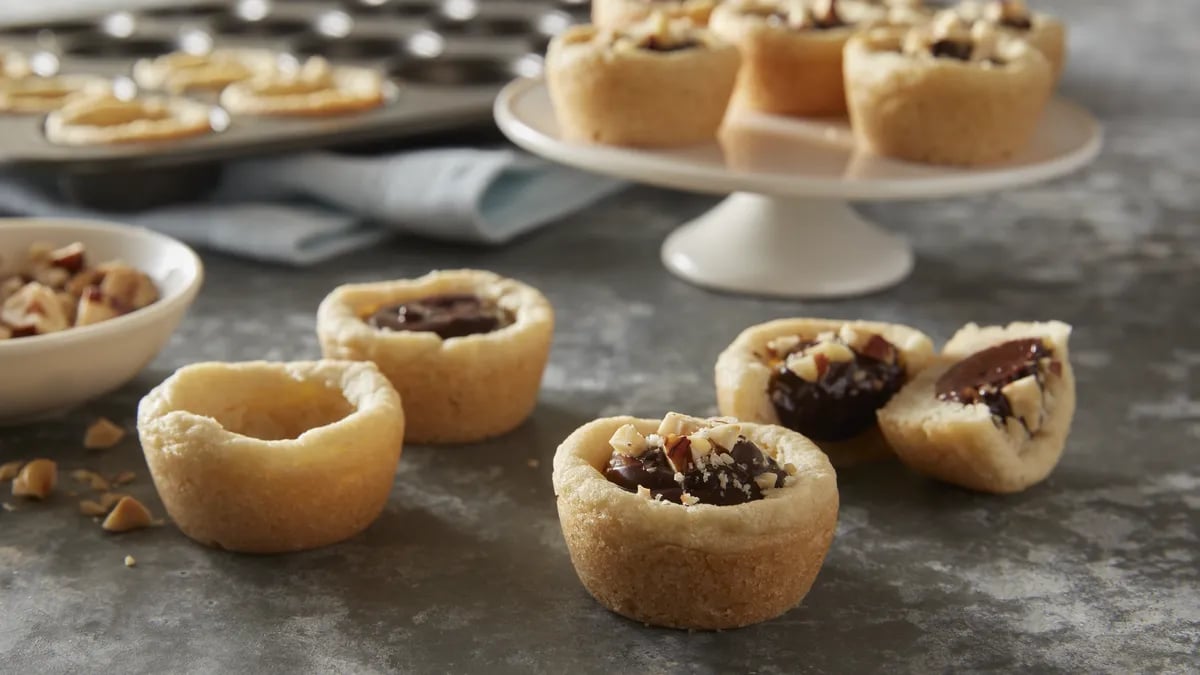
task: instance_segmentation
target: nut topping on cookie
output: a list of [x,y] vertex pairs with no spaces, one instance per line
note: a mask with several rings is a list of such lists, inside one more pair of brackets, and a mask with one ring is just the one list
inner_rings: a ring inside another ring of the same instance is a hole
[[647,450],[647,439],[640,434],[632,424],[626,424],[619,428],[614,434],[609,443],[614,452],[620,453],[628,456],[635,457],[639,456]]
[[[772,370],[768,392],[781,424],[818,440],[833,441],[852,438],[874,424],[874,413],[904,384],[905,372],[897,348],[881,336],[844,327],[837,331],[822,332],[812,339],[774,339],[768,345],[767,364]],[[790,346],[787,351],[779,352],[774,347]]]
[[996,24],[1020,30],[1027,30],[1032,28],[1032,18],[1024,0],[996,0],[987,4],[983,11],[984,18]]
[[740,425],[722,420],[707,420],[671,413],[664,420],[661,426],[692,431],[690,437],[667,431],[666,435],[653,434],[645,438],[646,450],[635,456],[624,452],[627,443],[638,445],[625,426],[618,428],[610,442],[614,450],[604,471],[607,479],[630,492],[649,494],[652,498],[691,506],[695,504],[732,505],[762,499],[764,490],[787,486],[789,472],[742,435]]

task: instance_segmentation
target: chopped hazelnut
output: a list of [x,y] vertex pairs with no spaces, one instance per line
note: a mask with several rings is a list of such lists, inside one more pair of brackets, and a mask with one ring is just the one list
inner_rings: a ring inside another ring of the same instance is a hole
[[692,468],[692,456],[690,450],[690,441],[688,437],[684,436],[669,435],[665,447],[665,453],[669,463],[677,472],[686,473]]
[[62,269],[71,274],[75,274],[83,268],[85,263],[85,249],[83,244],[79,242],[75,242],[54,250],[49,255],[49,263],[54,266]]
[[772,472],[765,472],[754,477],[755,482],[760,490],[766,490],[774,487],[778,478],[776,474]]
[[16,507],[11,504],[7,502],[2,502],[4,503],[0,503],[0,508],[7,512],[12,512],[16,510]]
[[728,424],[721,424],[713,427],[705,432],[708,439],[714,444],[725,449],[731,449],[737,442],[742,433],[742,428],[740,424],[732,423]]
[[144,307],[158,300],[158,291],[147,275],[139,270],[121,262],[112,262],[97,267],[105,273],[100,285],[100,289],[106,299],[117,306],[130,311]]
[[106,449],[112,447],[122,440],[126,433],[124,429],[106,418],[101,417],[91,424],[86,430],[83,444],[86,449]]
[[816,360],[814,356],[797,353],[793,353],[788,358],[786,362],[786,368],[802,379],[809,382],[816,382],[819,378],[819,374]]
[[105,516],[110,510],[100,503],[92,500],[84,500],[79,502],[79,510],[82,515],[93,517]]
[[136,478],[137,474],[132,471],[123,471],[119,473],[112,479],[111,483],[116,486],[121,486],[133,482]]
[[788,335],[775,338],[767,342],[767,348],[777,354],[785,354],[792,351],[800,344],[801,338],[796,335]]
[[538,468],[540,465],[540,461],[536,458],[531,458],[526,461],[526,464],[529,468],[534,469]]
[[708,426],[704,420],[694,417],[673,412],[668,412],[664,417],[657,432],[660,436],[667,436],[672,434],[681,436],[685,436],[701,428]]
[[25,285],[25,281],[19,276],[14,276],[0,282],[0,302],[6,300],[18,291]]
[[632,424],[626,424],[616,430],[609,441],[610,446],[617,453],[633,457],[637,457],[644,453],[648,447],[646,438],[642,436]]
[[31,326],[37,335],[62,331],[69,327],[66,316],[53,289],[37,282],[30,282],[6,300],[0,310],[0,320],[12,327]]
[[96,324],[119,316],[120,312],[104,299],[103,294],[95,287],[87,287],[79,299],[75,316],[75,326],[84,326]]
[[106,491],[111,487],[110,484],[104,477],[97,473],[89,470],[81,469],[72,471],[71,478],[78,483],[89,485],[90,488],[97,491]]
[[637,495],[646,499],[652,499],[652,494],[650,489],[642,485],[637,485]]
[[23,464],[23,461],[14,461],[0,465],[0,482],[4,482],[12,480],[17,476]]
[[688,436],[689,444],[689,450],[692,456],[693,462],[698,463],[712,452],[713,448],[713,444],[705,437],[698,433]]
[[1024,424],[1029,433],[1035,433],[1041,428],[1042,408],[1042,391],[1035,375],[1030,375],[1010,383],[1002,388],[1001,392],[1008,401],[1014,416],[1020,419]]
[[152,523],[152,518],[147,508],[134,498],[127,496],[121,499],[103,521],[102,528],[110,532],[119,533],[149,527]]
[[854,352],[847,346],[837,342],[820,342],[805,350],[806,354],[814,356],[821,355],[825,357],[831,362],[846,362],[853,361],[855,356]]
[[136,566],[136,559],[130,555],[126,555],[124,558],[124,565],[131,568]]
[[683,505],[688,506],[692,506],[698,504],[700,500],[696,497],[688,493],[684,492],[681,496],[681,501]]
[[100,497],[98,501],[101,506],[105,509],[106,513],[112,509],[120,500],[128,496],[128,495],[121,493],[105,492]]
[[13,481],[12,495],[42,500],[48,497],[53,491],[57,482],[57,467],[54,461],[44,459],[38,459],[30,462],[24,466]]

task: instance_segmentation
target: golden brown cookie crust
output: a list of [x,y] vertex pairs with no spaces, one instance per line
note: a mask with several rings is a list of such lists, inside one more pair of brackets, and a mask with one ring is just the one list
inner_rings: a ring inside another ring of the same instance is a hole
[[654,0],[593,0],[591,4],[591,14],[592,24],[599,28],[621,28],[645,19],[656,12],[665,14],[668,18],[685,18],[691,20],[696,26],[705,26],[716,3],[712,0],[674,0],[670,1]]
[[734,506],[682,505],[653,500],[626,491],[606,479],[601,471],[612,451],[608,442],[616,428],[632,423],[644,435],[657,430],[659,420],[619,417],[594,420],[575,431],[559,446],[554,459],[553,480],[561,526],[575,569],[583,585],[602,605],[619,614],[649,624],[688,629],[723,629],[744,626],[774,618],[796,606],[808,592],[820,569],[836,528],[838,497],[835,474],[826,457],[805,437],[777,426],[744,424],[744,435],[782,462],[796,466],[796,484],[767,491],[764,499]]
[[45,113],[60,109],[69,102],[80,98],[107,95],[113,86],[110,79],[98,76],[79,74],[69,74],[44,77],[28,76],[9,79],[0,79],[0,112],[23,114]]
[[319,361],[287,363],[201,363],[182,368],[144,397],[138,408],[138,432],[154,483],[173,522],[190,538],[209,546],[249,553],[279,553],[325,546],[358,534],[379,516],[388,498],[403,443],[404,415],[398,395],[374,365],[365,363]]
[[923,57],[919,58],[898,51],[905,32],[900,29],[876,29],[850,39],[845,48],[845,82],[851,122],[859,143],[877,154],[918,162],[957,165],[980,165],[1011,159],[1030,142],[1051,92],[1052,78],[1048,62],[1038,51],[1019,41],[1003,40],[999,46],[1004,65],[993,66],[944,58]]
[[133,67],[133,76],[138,85],[145,89],[165,91],[174,94],[197,90],[219,90],[232,83],[248,79],[269,72],[276,66],[277,56],[271,50],[244,48],[220,48],[206,54],[193,54],[185,52],[174,52],[157,57],[138,60]]
[[[719,411],[723,415],[749,422],[779,425],[779,419],[768,393],[771,370],[761,357],[770,342],[776,338],[795,335],[810,339],[823,332],[836,332],[846,325],[860,332],[880,335],[898,348],[907,375],[910,379],[928,365],[932,355],[932,343],[926,335],[910,327],[890,323],[809,318],[777,319],[747,328],[719,355],[715,368],[715,379]],[[877,429],[873,428],[856,437],[840,442],[814,441],[829,456],[835,467],[843,468],[885,458],[891,454]]]
[[565,139],[578,142],[643,147],[665,147],[702,143],[714,139],[725,116],[740,61],[736,48],[712,40],[704,31],[696,31],[696,39],[703,42],[701,47],[663,53],[631,47],[614,47],[610,39],[591,26],[582,26],[570,29],[553,40],[548,51],[546,66],[547,83],[561,133]]
[[[324,357],[375,362],[402,395],[408,424],[407,441],[419,443],[460,443],[477,441],[507,433],[521,424],[534,410],[553,335],[554,313],[547,299],[535,288],[490,272],[474,270],[435,271],[416,279],[340,286],[327,296],[318,309],[317,328]],[[495,302],[514,316],[514,322],[493,332],[446,339],[430,332],[378,331],[363,320],[378,308],[447,293],[472,293]]]
[[98,145],[171,140],[207,134],[213,132],[210,107],[200,102],[178,97],[142,97],[129,100],[123,100],[108,96],[76,98],[48,116],[45,123],[45,135],[50,142],[63,145]]
[[784,25],[771,25],[761,17],[744,13],[745,6],[759,1],[739,2],[735,1],[718,5],[710,19],[709,28],[717,37],[738,47],[742,57],[742,66],[738,76],[734,97],[735,106],[766,113],[799,116],[832,116],[845,114],[847,108],[843,77],[843,49],[847,41],[857,30],[853,25],[823,30],[793,29]]
[[330,116],[364,111],[379,107],[385,102],[385,85],[381,74],[373,68],[342,66],[334,67],[318,57],[312,57],[295,71],[277,69],[229,85],[221,93],[220,104],[232,114],[271,116]]
[[[1019,323],[981,328],[973,324],[966,325],[947,343],[937,364],[929,368],[903,389],[878,413],[881,429],[901,461],[918,472],[940,480],[978,491],[997,493],[1011,493],[1023,490],[1045,479],[1059,462],[1072,421],[1076,402],[1074,374],[1069,362],[1068,343],[1071,327],[1060,322]],[[1028,337],[1042,337],[1049,343],[1062,367],[1061,375],[1047,377],[1045,390],[1046,412],[1042,428],[1030,438],[1017,422],[1010,419],[1005,428],[997,428],[985,404],[968,405],[938,400],[935,395],[936,380],[954,363],[978,351],[1000,343]]]

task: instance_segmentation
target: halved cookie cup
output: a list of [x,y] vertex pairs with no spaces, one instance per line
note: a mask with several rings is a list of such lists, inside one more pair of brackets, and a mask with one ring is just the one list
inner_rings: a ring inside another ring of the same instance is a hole
[[[768,360],[769,344],[780,338],[798,337],[804,340],[811,340],[824,333],[840,333],[845,328],[861,336],[879,335],[897,350],[906,381],[922,370],[932,358],[932,341],[920,331],[902,325],[876,322],[796,318],[776,320],[746,328],[719,356],[715,368],[715,382],[720,413],[743,421],[767,424],[781,424],[780,417],[771,397],[770,390],[774,367]],[[798,428],[827,454],[835,467],[847,467],[888,457],[890,452],[876,425],[870,422],[862,431],[844,439],[815,438],[811,430]]]
[[602,472],[612,452],[609,441],[618,428],[631,423],[644,436],[659,428],[659,420],[618,417],[594,420],[575,431],[555,451],[553,481],[561,527],[577,574],[586,589],[605,607],[628,618],[654,625],[691,629],[723,629],[741,627],[779,616],[801,602],[818,574],[836,528],[838,495],[834,471],[824,454],[803,436],[777,426],[744,424],[744,435],[780,462],[794,465],[794,484],[768,491],[761,500],[730,506],[703,504],[685,506],[629,492],[609,481]]
[[[1045,479],[1060,460],[1076,406],[1075,381],[1067,350],[1071,327],[1060,322],[1022,323],[981,328],[969,323],[948,342],[938,363],[924,371],[879,411],[880,427],[901,461],[918,472],[949,483],[984,492],[1005,493],[1019,492]],[[998,420],[984,403],[965,403],[937,399],[937,383],[955,364],[989,347],[1024,338],[1040,338],[1050,350],[1052,367],[1039,368],[1040,408],[1035,430],[1024,421],[1011,415]]]
[[313,548],[335,543],[359,533],[379,516],[390,492],[403,443],[404,417],[398,394],[373,364],[341,361],[290,362],[203,363],[183,367],[144,397],[138,408],[138,433],[157,490],[172,520],[187,536],[203,544],[229,550],[252,553],[279,553]]
[[[548,358],[554,327],[554,313],[547,299],[535,288],[484,270],[435,271],[416,279],[340,286],[327,296],[318,309],[317,329],[324,357],[374,362],[400,393],[406,413],[408,442],[422,443],[456,443],[477,441],[507,433],[522,423],[536,406],[542,375]],[[384,331],[369,326],[364,319],[380,308],[439,295],[469,293],[491,301],[511,315],[513,322],[494,331],[444,339],[434,332]]]

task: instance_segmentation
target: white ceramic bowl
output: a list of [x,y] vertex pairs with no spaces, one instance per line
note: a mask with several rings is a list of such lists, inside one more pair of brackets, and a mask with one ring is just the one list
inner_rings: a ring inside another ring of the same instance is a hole
[[0,274],[5,275],[22,262],[31,243],[42,241],[62,245],[77,241],[84,243],[91,265],[117,258],[147,273],[158,286],[161,298],[150,306],[101,323],[40,336],[0,340],[0,424],[12,424],[63,411],[111,391],[131,380],[158,354],[180,322],[202,284],[203,270],[200,260],[190,248],[174,239],[142,228],[99,222],[64,219],[0,219]]

